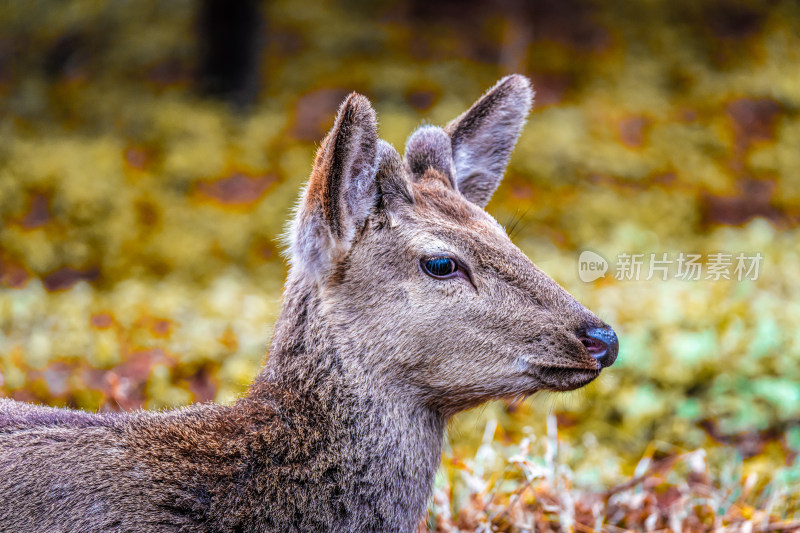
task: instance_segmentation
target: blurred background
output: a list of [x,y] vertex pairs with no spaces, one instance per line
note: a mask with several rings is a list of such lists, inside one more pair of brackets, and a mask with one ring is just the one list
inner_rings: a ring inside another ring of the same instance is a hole
[[[602,502],[605,523],[637,528],[688,527],[792,517],[798,510],[800,415],[800,5],[796,1],[670,0],[606,3],[587,0],[492,1],[346,0],[316,2],[193,0],[9,0],[0,4],[0,394],[25,401],[92,410],[158,409],[202,401],[230,402],[244,392],[264,360],[286,269],[279,237],[342,97],[354,89],[370,97],[379,115],[381,136],[401,150],[410,131],[422,123],[444,124],[464,110],[501,76],[517,71],[533,79],[537,102],[501,186],[488,208],[532,260],[617,330],[622,347],[618,362],[587,388],[568,394],[541,394],[521,404],[496,403],[456,417],[451,429],[428,526],[474,531],[483,524],[515,532],[525,512],[598,525],[595,501]],[[698,254],[706,270],[712,253],[762,255],[758,276],[736,279],[679,279],[673,263],[667,280],[647,276],[651,254],[675,260],[682,253]],[[578,256],[591,249],[610,263],[607,275],[591,282],[581,281]],[[639,280],[617,274],[619,254],[644,254]],[[628,513],[613,522],[614,504]]]

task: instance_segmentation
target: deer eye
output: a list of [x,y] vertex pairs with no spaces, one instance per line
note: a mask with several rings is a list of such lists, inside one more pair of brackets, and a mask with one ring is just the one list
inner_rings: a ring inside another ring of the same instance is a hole
[[452,259],[448,257],[433,257],[435,258],[423,259],[422,263],[423,268],[426,273],[435,278],[446,278],[451,276],[457,272],[458,268],[456,262]]

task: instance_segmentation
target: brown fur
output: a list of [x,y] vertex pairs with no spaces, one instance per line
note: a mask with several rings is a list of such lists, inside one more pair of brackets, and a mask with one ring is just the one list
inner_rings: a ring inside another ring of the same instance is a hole
[[[606,326],[536,267],[510,241],[503,230],[482,208],[499,181],[530,104],[532,92],[526,79],[514,76],[505,79],[446,130],[424,127],[410,138],[404,161],[390,145],[378,140],[375,116],[366,98],[353,94],[345,101],[330,134],[321,146],[289,236],[292,263],[268,361],[246,396],[230,406],[196,405],[173,411],[118,414],[92,414],[0,400],[0,530],[7,532],[50,531],[59,532],[276,532],[297,531],[412,532],[423,514],[440,457],[444,428],[451,415],[494,398],[526,396],[542,389],[566,390],[587,384],[616,357],[616,346],[601,363],[584,348],[581,331]],[[422,270],[426,257],[452,255],[463,269],[454,277],[436,280]]]

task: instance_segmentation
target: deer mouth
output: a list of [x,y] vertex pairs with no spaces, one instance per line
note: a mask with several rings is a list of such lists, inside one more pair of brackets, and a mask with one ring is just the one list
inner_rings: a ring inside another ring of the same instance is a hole
[[601,369],[588,369],[545,367],[537,367],[534,371],[535,376],[540,380],[547,390],[560,392],[574,390],[582,387],[590,383],[600,375]]

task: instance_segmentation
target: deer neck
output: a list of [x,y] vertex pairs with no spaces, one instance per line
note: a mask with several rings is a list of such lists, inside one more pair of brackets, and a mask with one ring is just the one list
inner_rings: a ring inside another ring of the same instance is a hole
[[337,343],[337,337],[325,324],[318,294],[313,287],[287,285],[281,316],[277,323],[268,361],[252,387],[249,398],[275,404],[275,390],[288,392],[290,397],[301,398],[305,409],[315,411],[310,423],[319,425],[326,446],[333,453],[309,460],[330,464],[321,468],[334,472],[337,488],[344,491],[343,499],[353,505],[351,530],[412,531],[423,515],[441,457],[441,450],[446,420],[441,414],[403,395],[401,388],[394,389],[354,363],[359,355],[347,353],[347,343]]

